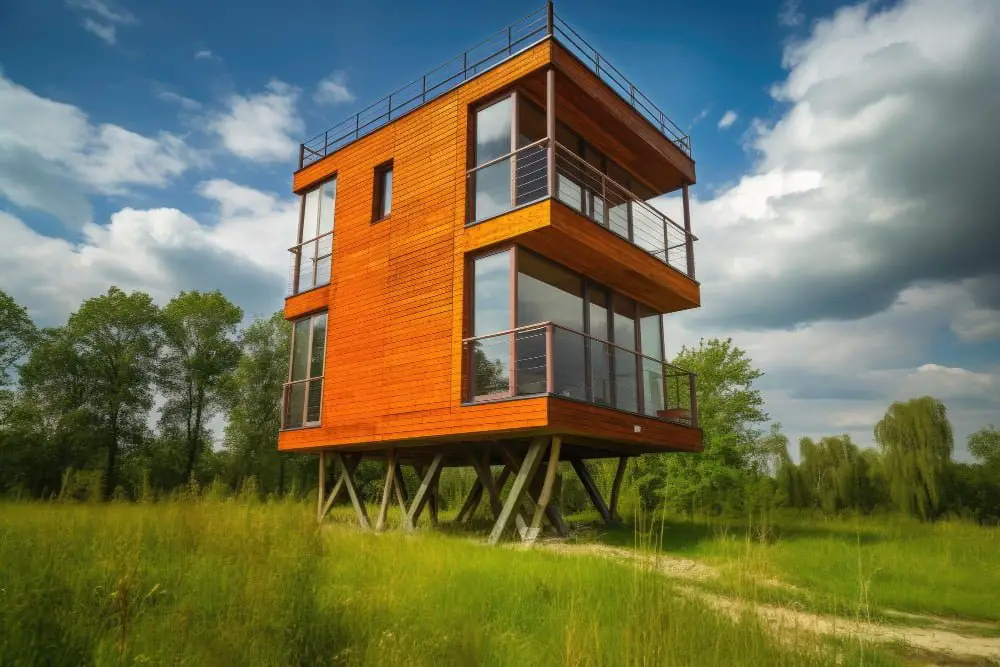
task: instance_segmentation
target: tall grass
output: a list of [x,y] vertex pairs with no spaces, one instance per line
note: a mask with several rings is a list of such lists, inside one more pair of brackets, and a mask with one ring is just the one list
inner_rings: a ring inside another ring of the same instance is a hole
[[820,665],[853,660],[843,649],[815,642],[778,642],[750,616],[733,621],[677,594],[667,579],[650,572],[594,558],[573,558],[535,551],[487,548],[469,540],[428,532],[415,536],[363,533],[342,525],[316,526],[311,505],[210,499],[131,505],[5,504],[0,509],[0,665],[62,665],[179,664],[202,665],[646,665]]

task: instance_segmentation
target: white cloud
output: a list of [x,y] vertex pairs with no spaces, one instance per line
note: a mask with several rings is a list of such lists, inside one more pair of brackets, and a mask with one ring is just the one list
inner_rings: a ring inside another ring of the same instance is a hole
[[348,88],[345,82],[346,78],[343,72],[334,72],[329,76],[318,83],[314,96],[315,101],[320,104],[326,104],[330,105],[343,104],[354,102],[357,97]]
[[83,20],[83,25],[84,29],[97,36],[108,44],[113,45],[116,43],[116,29],[114,25],[100,23],[88,17]]
[[[845,8],[812,26],[810,36],[787,47],[783,60],[789,74],[771,91],[784,113],[771,122],[756,121],[750,134],[756,164],[736,185],[691,203],[703,304],[701,310],[668,317],[667,343],[672,351],[703,336],[732,337],[767,374],[761,384],[771,417],[784,423],[792,439],[846,431],[862,444],[872,444],[872,428],[891,402],[929,393],[947,402],[961,457],[966,434],[995,419],[1000,391],[1000,368],[976,351],[1000,337],[1000,285],[994,248],[1000,247],[1000,197],[992,176],[1000,169],[1000,125],[1000,4],[987,0],[904,0],[887,8],[873,2]],[[676,217],[677,197],[655,202]],[[964,346],[961,364],[952,350]]]
[[738,119],[738,115],[732,110],[727,110],[718,122],[718,129],[727,129],[733,125],[736,121]]
[[276,79],[267,84],[265,92],[247,96],[233,95],[227,100],[226,109],[210,119],[208,127],[220,137],[224,146],[231,152],[240,157],[257,162],[292,161],[298,144],[298,138],[304,130],[304,124],[296,111],[300,90]]
[[805,20],[805,16],[800,10],[800,0],[784,0],[780,8],[778,16],[778,23],[785,27],[797,27],[803,24]]
[[155,94],[158,99],[178,106],[182,109],[188,111],[194,111],[200,109],[202,106],[200,102],[166,89],[159,89]]
[[0,126],[0,194],[19,206],[50,212],[70,225],[80,225],[89,218],[89,204],[82,198],[85,193],[115,195],[126,194],[132,186],[164,187],[193,165],[202,162],[200,154],[188,147],[181,138],[166,132],[150,138],[112,124],[92,124],[86,115],[77,107],[42,97],[0,75],[0,116],[5,120]]
[[11,214],[0,212],[4,243],[0,245],[0,264],[3,268],[4,288],[29,309],[33,317],[43,325],[58,324],[85,299],[104,292],[112,283],[128,290],[145,290],[162,304],[182,289],[220,290],[251,313],[267,314],[280,307],[288,260],[284,251],[293,241],[297,202],[223,180],[211,180],[198,185],[197,193],[214,204],[215,213],[200,221],[176,208],[140,209],[125,208],[113,214],[106,224],[87,223],[82,229],[83,241],[77,243],[37,233]]
[[210,50],[206,49],[202,49],[195,52],[194,57],[196,60],[203,59],[215,59],[218,57]]
[[85,15],[82,22],[84,29],[111,45],[115,44],[117,40],[116,26],[132,25],[138,22],[134,14],[126,10],[117,8],[101,0],[66,0],[66,4],[70,7],[80,11]]

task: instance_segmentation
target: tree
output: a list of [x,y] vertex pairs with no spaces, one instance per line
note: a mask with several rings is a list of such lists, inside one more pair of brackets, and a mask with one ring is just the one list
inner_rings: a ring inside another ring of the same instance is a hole
[[289,349],[291,328],[279,311],[267,319],[256,320],[244,330],[242,338],[243,355],[231,376],[227,379],[224,394],[229,419],[225,435],[225,446],[230,455],[230,464],[233,484],[238,485],[248,476],[255,475],[262,491],[274,490],[281,494],[287,492],[288,467],[299,467],[302,457],[291,459],[292,455],[277,451],[277,439],[281,421],[281,394],[288,375]]
[[992,424],[969,435],[967,442],[969,452],[975,457],[986,467],[1000,471],[1000,430]]
[[697,398],[699,425],[703,431],[704,453],[693,456],[668,455],[664,457],[648,457],[650,461],[642,461],[638,477],[648,490],[653,483],[658,487],[658,494],[679,509],[692,510],[698,507],[714,512],[741,505],[746,476],[756,471],[763,463],[760,447],[761,432],[759,426],[768,420],[760,393],[752,384],[764,374],[755,368],[745,351],[735,346],[731,339],[702,339],[696,348],[682,347],[672,364],[697,374]]
[[935,516],[941,507],[945,489],[945,482],[953,446],[952,430],[944,405],[933,397],[926,396],[905,402],[894,402],[874,429],[874,436],[884,455],[885,470],[892,500],[899,510],[926,520]]
[[194,291],[182,292],[171,300],[162,310],[162,326],[165,340],[159,377],[159,385],[166,398],[161,420],[164,425],[179,424],[184,434],[186,446],[185,480],[190,477],[205,441],[205,424],[220,404],[220,389],[224,377],[235,368],[240,358],[240,349],[236,337],[236,329],[243,317],[243,311],[217,291],[209,293]]
[[0,390],[9,383],[9,373],[17,361],[29,353],[37,338],[37,331],[25,308],[19,304],[11,297],[0,289]]
[[117,484],[117,471],[119,454],[124,439],[144,430],[147,413],[152,406],[152,383],[162,337],[159,325],[159,312],[147,293],[137,292],[128,294],[112,286],[105,295],[86,300],[77,311],[70,316],[66,329],[74,364],[78,364],[85,391],[80,408],[93,415],[100,427],[106,451],[103,496],[109,499]]

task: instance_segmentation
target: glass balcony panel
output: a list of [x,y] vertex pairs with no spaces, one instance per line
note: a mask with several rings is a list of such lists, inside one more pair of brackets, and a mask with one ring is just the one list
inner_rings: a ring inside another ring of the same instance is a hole
[[[322,396],[323,382],[322,378],[310,380],[309,382],[306,418],[306,423],[318,423],[320,420]],[[305,387],[306,382],[300,385]]]
[[663,372],[664,368],[662,363],[649,359],[641,358],[644,406],[643,413],[650,416],[658,416],[661,411],[665,409],[665,393]]
[[554,394],[562,396],[582,400],[587,400],[585,357],[586,353],[585,337],[579,334],[559,328],[553,328],[554,383]]
[[582,212],[582,195],[583,191],[581,185],[569,177],[561,173],[557,173],[557,195],[558,199],[575,210]]
[[611,390],[612,384],[611,374],[613,351],[613,347],[605,343],[590,339],[590,352],[592,400],[595,404],[609,406],[613,403]]
[[480,400],[510,395],[510,349],[511,343],[510,336],[497,336],[475,342],[472,347],[474,376],[474,400]]
[[546,333],[544,328],[520,332],[516,333],[516,349],[517,361],[516,372],[517,386],[516,391],[517,395],[526,395],[544,393],[547,389]]
[[331,263],[332,257],[328,255],[328,256],[319,258],[315,261],[314,282],[313,287],[328,284],[331,279]]
[[291,385],[287,385],[285,389],[285,407],[283,423],[284,428],[295,428],[303,426],[303,416],[306,397],[306,382],[300,382]]
[[516,171],[515,175],[516,189],[516,205],[522,205],[545,197],[548,191],[547,174],[547,149],[545,145],[541,145],[519,152],[515,157]]
[[474,188],[474,220],[481,220],[503,213],[511,208],[511,158],[506,159],[474,172],[473,176]]
[[619,348],[615,348],[614,357],[614,375],[615,407],[619,409],[634,412],[639,412],[637,380],[636,354]]

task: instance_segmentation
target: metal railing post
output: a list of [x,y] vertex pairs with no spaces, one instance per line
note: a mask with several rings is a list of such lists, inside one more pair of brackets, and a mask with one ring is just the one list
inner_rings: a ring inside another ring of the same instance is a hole
[[422,78],[422,103],[426,103],[426,76],[425,74]]
[[689,373],[690,410],[690,419],[692,427],[698,427],[698,413],[696,389],[697,385],[696,377],[697,379],[696,373]]
[[693,237],[691,231],[691,226],[689,196],[689,186],[685,183],[682,187],[682,195],[684,220],[685,242],[687,265],[687,273],[690,278],[695,279],[695,266],[693,246]]
[[[555,107],[555,69],[550,66],[546,73],[546,119],[548,143],[547,150],[547,165],[548,169],[547,178],[548,197],[556,197],[556,130]],[[548,6],[551,8],[551,1]]]
[[546,326],[546,393],[551,394],[555,393],[554,345],[554,328],[551,323]]
[[549,37],[554,35],[554,3],[550,0],[546,2],[546,33]]
[[299,167],[300,169],[304,167],[305,144],[301,142],[300,146],[299,159]]

